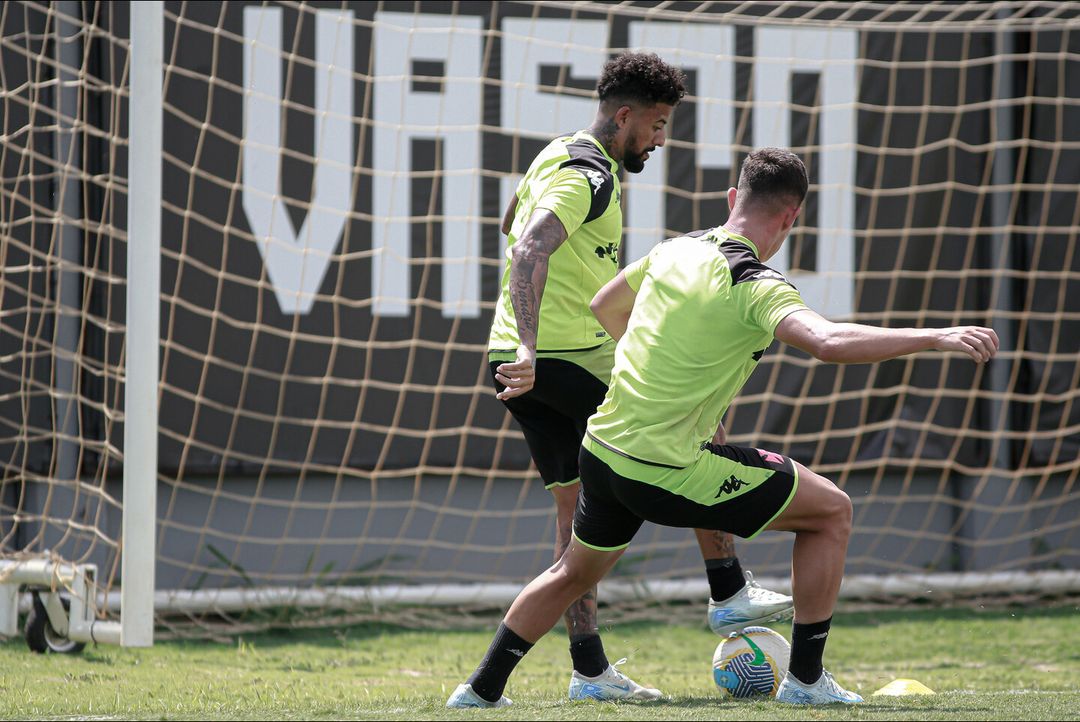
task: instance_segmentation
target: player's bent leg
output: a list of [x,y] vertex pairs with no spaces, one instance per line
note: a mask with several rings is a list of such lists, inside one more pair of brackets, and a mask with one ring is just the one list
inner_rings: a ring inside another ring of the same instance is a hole
[[796,462],[798,489],[786,509],[770,524],[768,528],[794,531],[796,535],[792,563],[792,584],[795,606],[795,617],[792,627],[792,646],[787,675],[776,692],[778,701],[794,704],[862,703],[861,696],[843,689],[823,667],[822,659],[842,578],[847,546],[851,531],[852,509],[850,498],[830,481]]
[[809,622],[825,619],[832,615],[842,578],[848,540],[851,532],[852,506],[849,496],[829,480],[813,472],[799,462],[794,462],[798,475],[798,486],[794,496],[784,511],[768,525],[768,529],[791,531],[796,533],[792,563],[792,585],[796,622]]
[[711,630],[723,636],[751,625],[780,621],[791,617],[793,610],[792,598],[763,588],[755,581],[751,572],[743,571],[735,552],[733,537],[729,532],[700,529],[694,529],[705,564],[710,588],[710,597],[707,610],[707,622]]

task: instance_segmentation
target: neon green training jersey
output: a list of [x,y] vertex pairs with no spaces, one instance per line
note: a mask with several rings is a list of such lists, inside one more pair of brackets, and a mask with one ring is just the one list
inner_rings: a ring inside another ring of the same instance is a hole
[[623,276],[637,294],[627,329],[616,348],[614,369],[606,398],[588,423],[588,435],[611,452],[657,467],[680,468],[690,466],[703,451],[703,444],[711,440],[727,408],[750,375],[771,341],[777,324],[790,313],[807,308],[796,289],[782,275],[761,263],[753,243],[720,227],[668,240],[655,246],[648,255],[626,268]]
[[584,130],[573,135],[555,139],[536,157],[516,190],[518,203],[510,232],[501,287],[489,339],[489,351],[512,353],[520,343],[516,319],[509,292],[512,247],[536,209],[548,209],[560,219],[568,238],[549,258],[548,273],[539,311],[537,353],[592,349],[610,339],[590,310],[589,305],[596,292],[617,274],[619,249],[622,231],[621,192],[617,174],[618,166],[594,137]]

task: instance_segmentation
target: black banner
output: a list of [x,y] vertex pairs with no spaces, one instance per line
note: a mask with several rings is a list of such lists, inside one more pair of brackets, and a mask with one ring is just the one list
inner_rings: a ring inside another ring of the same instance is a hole
[[[592,52],[601,59],[631,44],[648,22],[636,17],[502,3],[315,3],[266,9],[261,3],[166,3],[160,459],[162,468],[180,474],[336,473],[519,469],[528,465],[528,451],[516,434],[498,445],[506,414],[489,389],[483,354],[501,271],[502,176],[523,173],[546,137],[504,125],[510,81],[502,78],[503,56],[521,36],[507,30],[512,20],[601,23]],[[857,78],[849,104],[830,103],[836,59],[791,64],[786,144],[804,156],[814,185],[802,224],[789,241],[792,278],[812,277],[834,240],[818,226],[835,203],[851,202],[851,306],[846,317],[879,326],[992,324],[1009,344],[996,370],[932,354],[870,366],[811,365],[794,349],[771,348],[726,421],[729,430],[813,463],[919,459],[987,468],[999,463],[984,432],[1006,427],[1034,438],[1010,444],[1011,464],[1050,465],[1078,455],[1078,436],[1053,433],[1080,424],[1080,406],[1071,403],[1080,346],[1076,190],[1080,183],[1080,107],[1056,99],[1080,97],[1080,37],[1055,31],[1009,33],[1014,55],[1006,67],[1012,95],[1000,94],[994,32],[958,33],[906,25],[896,31],[849,29]],[[302,309],[290,308],[264,244],[244,203],[254,203],[243,154],[266,151],[244,134],[252,90],[244,71],[266,38],[258,29],[280,21],[281,83],[280,191],[289,225],[274,232],[299,239],[318,189],[318,137],[329,137],[317,77],[331,19],[321,11],[348,14],[352,111],[347,152],[348,205],[340,209],[340,236],[322,257],[321,278]],[[702,126],[693,97],[677,109],[665,153],[662,224],[655,238],[725,222],[725,193],[754,138],[755,115],[779,112],[755,100],[755,76],[768,71],[758,25],[730,24],[717,12],[714,23],[730,32],[732,51],[715,62],[730,78],[730,138]],[[115,369],[120,364],[125,299],[114,279],[124,277],[123,242],[93,221],[124,227],[125,147],[102,133],[126,134],[126,96],[118,95],[125,59],[118,44],[93,37],[87,91],[87,133],[85,281],[90,312],[111,323],[87,324],[82,352]],[[377,204],[380,144],[406,111],[379,104],[380,63],[409,59],[402,98],[432,97],[429,129],[397,135],[393,146],[410,178],[401,264],[382,266],[381,224],[392,223]],[[477,312],[448,313],[447,289],[459,271],[442,274],[452,224],[467,213],[447,200],[463,183],[475,188],[475,230],[481,261],[459,272],[479,284]],[[474,142],[445,128],[447,109],[472,97],[455,83],[453,63],[469,61],[479,69],[478,107],[454,111],[474,118],[479,167],[467,174],[454,173],[455,144]],[[82,433],[120,445],[121,427],[100,410],[120,400],[115,376],[85,373]],[[0,358],[13,359],[34,321],[21,318],[36,280],[5,270]],[[526,70],[539,95],[586,100],[596,81],[568,64],[540,61]],[[4,420],[48,427],[48,399],[32,398],[25,412],[14,399],[24,372],[9,360],[0,376]],[[12,201],[4,268],[51,246],[27,224],[33,204]],[[404,309],[380,310],[375,286],[401,265],[409,297]],[[833,148],[849,148],[853,167],[847,202],[824,175]],[[827,112],[849,107],[854,135],[832,146]],[[127,5],[115,2],[96,21],[118,38],[127,35]],[[7,102],[3,132],[49,122]],[[442,52],[439,37],[416,18],[446,21],[458,46]],[[18,86],[16,52],[4,47],[5,91]],[[701,162],[706,148],[729,145],[729,167]],[[707,64],[686,70],[694,96],[706,81]],[[3,156],[5,184],[20,176],[15,153]],[[43,440],[29,458],[46,466],[51,452]],[[43,21],[32,13],[5,16],[8,25]],[[376,41],[407,44],[399,54],[381,54]],[[40,194],[24,181],[10,196]],[[592,116],[580,115],[564,131],[588,125]],[[1005,393],[1011,398],[1004,412],[992,401]],[[799,61],[800,44],[782,52]],[[410,32],[382,32],[398,23]]]

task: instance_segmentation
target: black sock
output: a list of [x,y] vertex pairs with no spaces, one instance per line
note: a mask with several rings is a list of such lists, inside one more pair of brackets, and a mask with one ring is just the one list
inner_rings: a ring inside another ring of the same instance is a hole
[[720,602],[729,598],[741,590],[746,581],[738,557],[728,557],[720,559],[709,559],[705,560],[706,571],[710,588],[710,593],[712,600]]
[[600,634],[589,634],[571,636],[570,649],[574,670],[587,677],[596,677],[603,673],[609,665],[604,650]]
[[792,643],[788,671],[804,684],[812,684],[818,680],[823,670],[822,660],[832,617],[825,620],[808,624],[792,623]]
[[500,700],[508,678],[517,664],[534,645],[525,641],[505,625],[501,623],[491,644],[481,663],[468,681],[477,695],[491,703]]

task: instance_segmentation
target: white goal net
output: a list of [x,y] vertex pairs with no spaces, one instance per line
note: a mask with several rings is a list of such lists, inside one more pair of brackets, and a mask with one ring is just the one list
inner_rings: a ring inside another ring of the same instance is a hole
[[[161,308],[159,419],[124,418],[127,288],[129,143],[129,3],[7,2],[0,7],[0,559],[54,558],[97,565],[103,615],[116,614],[122,514],[155,515],[159,620],[185,632],[372,618],[431,623],[413,604],[499,607],[551,560],[555,516],[518,429],[493,396],[484,356],[506,246],[498,222],[516,181],[549,138],[590,123],[599,68],[622,49],[649,49],[685,69],[691,93],[674,114],[670,141],[640,175],[625,177],[623,263],[669,235],[721,224],[740,160],[755,146],[788,145],[806,160],[812,184],[806,210],[778,265],[824,316],[887,326],[991,325],[1003,340],[1000,357],[984,367],[952,355],[920,355],[878,364],[832,367],[776,343],[725,420],[732,442],[780,450],[830,477],[852,497],[856,512],[844,594],[933,598],[948,594],[1075,593],[1080,588],[1080,7],[1071,2],[583,2],[165,2],[164,20],[161,295],[140,301]],[[645,525],[599,597],[643,610],[705,595],[703,567],[691,532]],[[125,424],[158,427],[157,509],[125,507],[121,492]],[[744,566],[783,589],[791,538],[768,534],[737,546]]]

